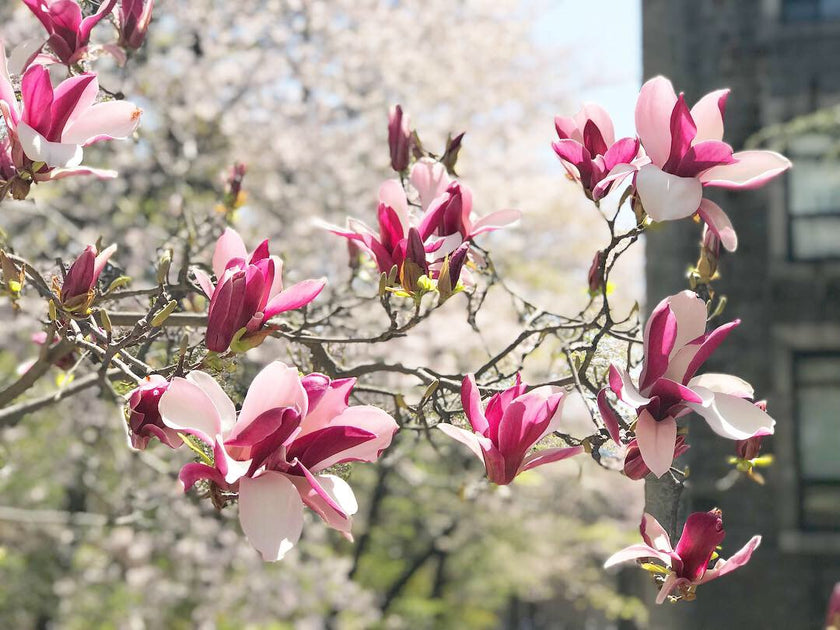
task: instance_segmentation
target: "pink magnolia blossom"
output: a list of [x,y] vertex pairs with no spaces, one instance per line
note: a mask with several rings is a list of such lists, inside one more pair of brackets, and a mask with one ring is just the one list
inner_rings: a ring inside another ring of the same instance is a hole
[[82,9],[76,0],[22,0],[35,16],[39,19],[49,35],[46,43],[61,62],[69,66],[79,61],[87,51],[92,28],[110,14],[116,4],[116,0],[104,0],[94,15],[83,17]]
[[152,16],[154,0],[121,0],[118,15],[119,38],[118,42],[120,46],[130,49],[139,49],[144,41]]
[[689,110],[682,93],[678,97],[670,81],[660,75],[642,85],[636,107],[635,118],[637,133],[651,163],[641,167],[636,177],[637,192],[648,215],[655,221],[677,220],[698,213],[729,251],[737,249],[737,238],[728,217],[718,205],[703,197],[703,187],[710,186],[734,189],[759,187],[789,168],[792,164],[786,157],[771,151],[752,150],[734,153],[731,146],[723,142],[725,106],[730,90],[717,90],[706,95]]
[[320,294],[326,283],[326,278],[305,280],[284,289],[282,279],[283,263],[278,257],[269,255],[269,243],[266,239],[252,252],[248,254],[243,240],[235,230],[227,228],[217,241],[212,264],[218,283],[214,286],[209,275],[199,269],[195,271],[197,281],[210,300],[206,338],[207,349],[216,352],[226,352],[235,338],[246,349],[262,342],[270,330],[266,325],[271,318],[281,313],[298,309],[310,303]]
[[96,75],[87,73],[68,78],[53,89],[48,70],[40,65],[32,65],[25,72],[21,80],[22,103],[18,104],[7,68],[5,53],[0,44],[0,107],[7,126],[12,164],[19,171],[34,170],[34,180],[55,179],[71,175],[92,174],[104,178],[117,176],[113,171],[103,171],[80,166],[84,147],[99,141],[126,138],[137,128],[142,111],[128,101],[110,101],[95,103],[99,89]]
[[97,254],[97,249],[90,244],[72,264],[65,276],[59,292],[61,302],[65,309],[72,311],[86,311],[92,302],[97,281],[106,264],[117,248],[117,244],[113,244]]
[[614,365],[610,366],[609,387],[621,401],[634,408],[637,414],[635,433],[640,453],[645,463],[656,476],[660,477],[668,471],[673,460],[677,436],[677,418],[694,411],[703,417],[715,433],[733,440],[747,439],[760,431],[772,432],[775,421],[747,399],[753,396],[753,388],[740,378],[725,374],[694,375],[719,345],[740,322],[736,321],[721,326],[706,334],[706,304],[691,291],[684,291],[661,301],[649,318],[644,331],[644,364],[636,387],[629,374]]
[[183,443],[177,432],[164,424],[159,408],[160,399],[169,386],[169,382],[163,377],[159,375],[146,376],[145,382],[128,394],[127,422],[126,426],[130,447],[139,450],[145,450],[150,440],[154,438],[173,449],[180,447]]
[[687,518],[680,539],[674,549],[667,533],[655,518],[645,512],[640,525],[640,530],[644,543],[630,546],[614,554],[605,563],[603,567],[607,568],[632,560],[657,560],[664,565],[666,575],[655,602],[660,605],[677,588],[686,599],[693,599],[696,587],[725,575],[745,565],[761,542],[761,536],[755,536],[743,547],[727,560],[720,559],[710,568],[712,556],[725,537],[720,509],[707,512],[695,512]]
[[486,408],[482,408],[479,391],[473,375],[469,373],[462,382],[461,395],[463,408],[473,430],[469,431],[446,423],[435,425],[445,434],[467,446],[485,464],[487,476],[490,482],[500,485],[510,484],[519,473],[579,454],[584,450],[582,446],[549,448],[535,451],[529,455],[528,451],[544,437],[556,430],[561,418],[561,411],[564,394],[559,388],[548,386],[538,387],[526,393],[527,386],[518,375],[514,386],[492,396],[487,403]]
[[391,168],[397,172],[403,172],[408,168],[410,153],[412,142],[412,133],[410,127],[410,121],[408,115],[404,114],[400,105],[395,105],[389,113],[388,126],[388,138]]
[[570,177],[581,184],[587,196],[596,201],[607,195],[614,184],[618,184],[636,169],[635,161],[639,151],[639,139],[628,137],[615,141],[614,128],[609,114],[598,105],[588,103],[573,117],[555,117],[555,126],[559,139],[551,145]]
[[182,469],[179,476],[186,491],[200,480],[207,480],[227,492],[239,492],[239,521],[245,534],[266,561],[280,560],[300,538],[303,522],[303,505],[308,506],[330,526],[350,538],[352,516],[357,510],[356,499],[349,485],[342,478],[322,471],[338,463],[357,461],[374,462],[389,445],[398,426],[389,414],[372,406],[347,406],[356,379],[332,381],[321,373],[301,377],[296,368],[273,361],[253,379],[238,415],[232,402],[214,379],[204,372],[192,371],[184,378],[174,378],[160,401],[160,410],[166,425],[174,430],[191,435],[212,448],[213,458],[205,463],[188,463]]

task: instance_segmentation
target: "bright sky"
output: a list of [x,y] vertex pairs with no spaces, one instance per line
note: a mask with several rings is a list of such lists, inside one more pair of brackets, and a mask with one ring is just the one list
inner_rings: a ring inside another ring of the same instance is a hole
[[571,94],[569,100],[575,109],[565,114],[572,115],[583,101],[592,101],[602,105],[613,117],[617,138],[634,134],[633,112],[642,76],[641,53],[641,0],[548,0],[551,8],[541,14],[534,33],[538,43],[558,47],[564,51],[562,62],[556,65],[557,80],[577,87],[577,94]]

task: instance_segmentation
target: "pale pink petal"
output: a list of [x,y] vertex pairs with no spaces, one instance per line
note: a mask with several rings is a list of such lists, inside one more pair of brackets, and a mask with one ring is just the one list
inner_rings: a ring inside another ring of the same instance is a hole
[[330,386],[318,402],[314,409],[310,409],[308,413],[301,423],[301,431],[299,435],[301,437],[312,432],[332,425],[336,419],[348,406],[348,398],[355,384],[356,380],[351,378],[340,381],[333,381]]
[[136,105],[127,101],[109,101],[96,104],[86,109],[65,127],[61,137],[62,142],[87,146],[95,141],[106,139],[124,139],[131,135],[136,129],[139,123],[142,112]]
[[705,333],[706,327],[707,310],[705,302],[693,292],[688,289],[666,298],[669,307],[677,319],[677,335],[674,345],[674,351],[671,356],[675,355],[677,350]]
[[216,243],[212,261],[212,267],[217,279],[221,278],[226,268],[227,264],[231,259],[238,258],[247,259],[247,249],[241,237],[236,231],[227,227]]
[[270,258],[274,265],[274,274],[272,284],[268,295],[269,301],[277,295],[282,292],[284,286],[282,277],[284,266],[282,259],[275,255],[271,255]]
[[485,232],[488,232],[500,229],[515,223],[521,218],[521,211],[514,209],[506,209],[491,213],[477,220],[472,226],[470,232],[470,236],[473,237]]
[[445,434],[468,447],[483,463],[484,461],[484,455],[479,440],[479,436],[472,432],[446,423],[440,423],[435,426]]
[[682,579],[677,577],[676,573],[671,572],[666,578],[661,587],[656,599],[656,604],[661,605],[678,585],[678,584]]
[[615,141],[615,136],[613,123],[608,113],[604,108],[597,104],[589,102],[584,104],[580,111],[575,116],[576,121],[580,129],[583,130],[587,120],[593,121],[598,128],[606,145],[611,146]]
[[399,427],[396,422],[387,412],[372,406],[363,405],[348,407],[331,422],[329,426],[342,426],[355,427],[377,435],[376,439],[372,439],[337,453],[318,463],[317,467],[313,467],[313,472],[325,469],[337,463],[347,461],[356,461],[373,462],[381,455],[382,451],[390,445],[393,437]]
[[473,374],[467,374],[462,382],[461,389],[461,399],[462,407],[473,430],[485,436],[489,428],[489,424],[485,416],[483,407],[481,403],[480,391],[477,385]]
[[688,406],[704,418],[712,430],[721,436],[736,440],[745,440],[761,431],[767,431],[772,434],[775,421],[767,414],[747,400],[739,397],[721,393],[714,393],[701,387],[697,387],[693,389],[705,397],[710,393],[712,397],[711,402],[707,404],[701,404],[689,403]]
[[351,487],[338,476],[324,474],[316,476],[320,487],[328,494],[333,502],[341,507],[344,516],[328,504],[326,500],[316,492],[304,477],[293,476],[287,478],[296,486],[305,505],[317,513],[328,526],[339,531],[352,541],[351,531],[352,517],[358,510],[358,505]]
[[725,575],[747,564],[753,553],[760,545],[762,538],[760,535],[756,535],[741,549],[728,559],[724,560],[719,560],[712,569],[708,570],[699,582],[701,584]]
[[705,185],[734,189],[746,189],[758,187],[790,168],[791,164],[790,160],[776,152],[761,150],[750,150],[736,153],[732,155],[737,161],[731,164],[717,166],[703,172],[699,176],[700,181]]
[[214,442],[214,437],[221,432],[221,420],[213,402],[198,385],[184,378],[177,377],[172,379],[171,383],[160,399],[159,408],[164,424],[177,431],[193,434],[210,445]]
[[741,398],[754,398],[754,389],[748,382],[736,376],[727,374],[715,373],[707,373],[692,378],[687,385],[691,388],[699,387],[705,388],[713,392],[727,394]]
[[327,279],[323,276],[322,278],[305,280],[295,284],[285,289],[271,299],[267,304],[264,310],[265,318],[267,320],[274,316],[287,311],[299,309],[313,301],[321,292],[327,283]]
[[215,466],[223,476],[225,483],[232,485],[248,473],[252,463],[252,459],[242,460],[234,459],[229,453],[223,441],[223,436],[220,434],[215,437],[214,452],[214,462]]
[[655,221],[676,220],[691,216],[698,210],[702,196],[702,185],[698,179],[680,177],[663,171],[655,165],[649,164],[641,167],[636,176],[636,186],[639,197],[647,214]]
[[722,89],[708,93],[697,102],[691,109],[691,115],[697,127],[695,143],[708,140],[722,141],[724,132],[723,107],[730,91],[729,89]]
[[537,451],[527,456],[523,461],[517,474],[540,466],[558,461],[583,453],[585,450],[583,446],[576,446],[572,447],[564,447],[550,448]]
[[16,94],[11,81],[7,65],[4,45],[0,40],[0,100],[6,103],[9,109],[13,124],[17,124],[18,118],[17,107],[18,107]]
[[670,153],[671,145],[670,120],[672,111],[677,101],[677,96],[670,81],[662,76],[657,76],[647,81],[641,88],[635,111],[635,121],[637,132],[648,156],[655,165],[662,166],[667,161]]
[[297,368],[286,365],[278,361],[274,361],[261,370],[256,376],[250,385],[242,406],[237,422],[228,439],[233,440],[247,428],[262,413],[273,409],[284,408],[294,408],[303,418],[308,410],[308,398],[306,392],[301,383]]
[[643,410],[639,416],[636,424],[635,431],[638,446],[643,460],[654,475],[660,477],[669,471],[673,461],[674,449],[676,443],[677,429],[676,422],[671,416],[659,421],[655,420],[647,410]]
[[36,173],[34,177],[35,181],[52,181],[74,176],[85,176],[90,175],[102,179],[112,179],[118,177],[118,171],[107,169],[101,169],[83,166],[71,168],[55,168],[44,173]]
[[723,245],[728,251],[732,252],[736,251],[738,243],[737,236],[729,218],[719,205],[710,200],[703,198],[699,207],[698,212],[702,220],[708,225],[710,230],[717,236]]
[[671,553],[673,549],[668,533],[654,517],[648,513],[644,513],[642,519],[640,526],[640,532],[646,544],[665,553]]
[[205,372],[194,370],[187,375],[186,379],[201,389],[212,402],[217,412],[220,421],[221,433],[226,434],[233,426],[236,420],[236,412],[234,404],[215,379]]
[[242,529],[252,546],[261,553],[264,560],[268,562],[278,561],[296,544],[300,537],[303,525],[303,503],[295,486],[285,475],[270,470],[255,478],[243,477],[239,483],[239,515]]
[[445,193],[451,181],[444,166],[439,162],[426,158],[421,158],[412,168],[409,181],[417,191],[419,196],[422,209],[425,212],[434,200]]
[[410,227],[409,218],[408,204],[405,192],[399,180],[388,180],[381,184],[378,193],[379,201],[392,208],[396,213],[399,219],[403,229],[403,235],[405,235]]
[[117,244],[112,244],[98,254],[95,258],[93,272],[93,276],[96,280],[100,276],[110,258],[117,250]]
[[16,130],[21,146],[26,156],[36,162],[44,162],[47,166],[56,167],[75,167],[81,163],[83,156],[82,147],[77,144],[68,144],[49,141],[27,124],[20,120]]
[[638,408],[643,406],[650,402],[650,398],[643,395],[638,390],[627,372],[611,365],[610,370],[610,386],[612,390],[620,400],[634,408]]
[[631,174],[636,172],[642,164],[636,164],[620,163],[615,165],[603,179],[597,184],[593,190],[593,197],[597,200],[605,196],[609,187],[614,184],[617,186]]
[[604,568],[610,568],[621,563],[633,560],[646,559],[646,558],[657,559],[664,563],[666,567],[671,567],[671,558],[669,554],[658,550],[645,544],[635,544],[616,552],[605,561]]
[[201,269],[195,269],[194,272],[196,280],[202,290],[208,298],[212,298],[215,288],[209,275]]

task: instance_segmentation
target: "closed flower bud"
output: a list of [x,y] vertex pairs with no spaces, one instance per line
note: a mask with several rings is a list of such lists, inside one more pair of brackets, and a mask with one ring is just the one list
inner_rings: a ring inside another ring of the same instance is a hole
[[400,105],[397,105],[391,109],[389,114],[388,131],[388,140],[390,152],[391,168],[397,172],[403,172],[408,168],[412,134],[409,125],[409,120],[408,116],[404,114]]

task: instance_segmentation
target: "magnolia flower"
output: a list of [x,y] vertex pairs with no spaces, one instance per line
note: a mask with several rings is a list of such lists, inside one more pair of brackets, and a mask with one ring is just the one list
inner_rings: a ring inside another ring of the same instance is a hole
[[694,375],[718,346],[740,322],[736,320],[706,334],[706,304],[691,291],[684,291],[661,301],[649,318],[644,331],[644,362],[637,387],[627,373],[614,365],[610,366],[609,387],[621,401],[634,408],[637,414],[635,434],[640,453],[645,463],[656,476],[660,477],[668,471],[673,460],[677,436],[676,419],[693,411],[702,416],[715,433],[733,440],[747,439],[760,431],[772,432],[775,421],[746,399],[753,397],[753,388],[740,378],[725,374]]
[[462,405],[473,432],[445,423],[435,425],[445,434],[467,446],[485,464],[487,476],[490,482],[500,485],[508,485],[520,473],[542,465],[561,460],[583,452],[583,446],[550,448],[536,451],[528,455],[528,451],[544,437],[556,430],[559,423],[564,394],[559,388],[548,386],[538,387],[526,393],[527,386],[518,374],[515,385],[491,397],[483,410],[474,375],[470,374],[463,379],[461,391]]
[[151,19],[154,4],[154,0],[121,0],[118,15],[119,38],[118,42],[121,47],[132,49],[139,49],[144,41]]
[[71,265],[63,280],[58,291],[61,302],[65,309],[72,312],[87,312],[94,298],[95,289],[98,279],[106,264],[117,248],[117,244],[113,244],[97,254],[95,246],[89,245]]
[[435,200],[446,192],[453,180],[450,177],[444,164],[429,158],[421,158],[412,167],[409,179],[411,185],[417,192],[422,211],[426,212],[430,206]]
[[392,169],[397,172],[401,172],[407,169],[409,162],[409,155],[412,143],[412,133],[410,127],[410,121],[408,116],[404,114],[400,105],[395,105],[389,113],[388,126],[388,139],[390,154],[390,161]]
[[555,117],[555,126],[559,139],[551,145],[570,177],[581,184],[587,196],[596,201],[607,195],[614,184],[617,184],[637,168],[633,163],[639,151],[639,139],[627,137],[616,141],[614,135],[614,127],[608,113],[598,105],[588,103],[573,117]]
[[779,153],[758,150],[733,153],[732,147],[722,141],[724,130],[724,113],[729,90],[720,90],[707,94],[689,110],[682,94],[677,96],[670,81],[660,76],[649,80],[642,86],[636,106],[635,117],[637,132],[651,163],[641,167],[636,177],[637,192],[648,215],[655,221],[677,220],[698,213],[729,251],[737,249],[737,238],[728,217],[717,204],[703,198],[703,186],[714,186],[733,189],[758,187],[791,167],[790,161]]
[[240,522],[245,535],[266,561],[279,561],[294,545],[301,535],[304,504],[316,512],[326,524],[350,538],[352,516],[357,510],[356,499],[349,485],[342,478],[322,471],[336,464],[354,461],[374,462],[389,445],[398,426],[392,417],[380,409],[369,406],[348,406],[348,399],[355,383],[354,379],[332,381],[322,374],[311,374],[302,378],[295,367],[273,361],[253,379],[238,414],[233,403],[210,375],[199,371],[190,372],[186,378],[174,378],[161,399],[159,407],[165,424],[171,429],[193,436],[212,449],[213,457],[204,457],[204,463],[189,463],[182,468],[179,477],[186,491],[200,480],[207,480],[223,492],[238,492]]
[[142,111],[128,101],[110,101],[95,103],[99,89],[96,75],[88,73],[68,78],[53,89],[48,70],[40,65],[29,66],[21,80],[22,104],[18,104],[6,65],[5,52],[0,44],[0,107],[6,123],[11,145],[11,157],[17,171],[34,169],[34,179],[39,180],[56,179],[70,175],[91,174],[103,177],[114,177],[116,173],[79,166],[83,157],[83,148],[98,141],[125,138],[132,134],[138,125]]
[[[452,182],[444,193],[432,202],[421,218],[418,229],[424,241],[433,236],[443,239],[448,244],[441,250],[448,253],[463,242],[471,240],[483,233],[498,230],[514,223],[521,218],[521,212],[513,209],[497,211],[483,217],[474,219],[472,211],[472,193],[468,187],[457,182]],[[442,257],[442,253],[438,253],[438,257]]]
[[227,351],[234,340],[243,344],[242,350],[259,345],[271,331],[264,326],[273,317],[284,312],[301,308],[312,301],[320,294],[326,283],[326,278],[305,280],[285,289],[282,282],[283,263],[278,257],[269,255],[268,240],[264,241],[249,255],[239,233],[228,227],[217,241],[212,263],[218,284],[214,286],[208,274],[200,270],[195,270],[196,279],[210,301],[206,338],[207,349],[218,353]]
[[75,0],[22,0],[41,22],[49,35],[46,43],[61,63],[69,66],[79,61],[87,51],[91,32],[94,26],[110,14],[116,4],[116,0],[107,0],[102,3],[96,13],[83,19],[81,7]]
[[647,565],[646,569],[665,576],[655,603],[660,604],[677,588],[681,597],[688,600],[694,599],[696,587],[725,575],[746,564],[761,541],[761,536],[755,536],[742,548],[727,560],[720,559],[709,569],[709,564],[716,549],[725,537],[720,509],[707,512],[695,512],[688,517],[677,545],[673,548],[668,534],[655,518],[645,512],[641,522],[640,530],[644,543],[630,546],[614,554],[605,562],[604,567],[608,568],[627,561],[644,559],[657,560],[664,565]]
[[180,447],[183,443],[176,431],[166,426],[163,422],[159,408],[159,402],[169,385],[168,381],[160,375],[151,375],[145,379],[144,383],[128,394],[128,403],[126,427],[130,446],[138,450],[145,450],[151,438],[156,438],[161,442],[173,449]]

